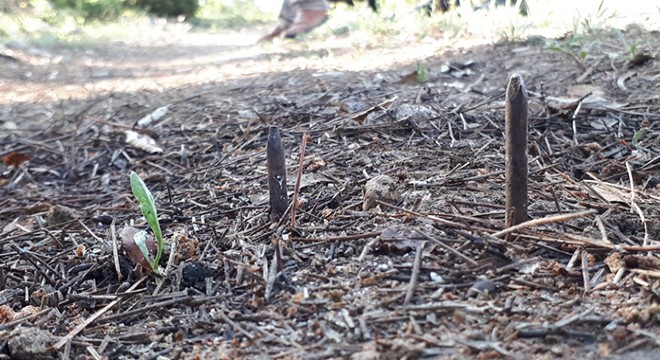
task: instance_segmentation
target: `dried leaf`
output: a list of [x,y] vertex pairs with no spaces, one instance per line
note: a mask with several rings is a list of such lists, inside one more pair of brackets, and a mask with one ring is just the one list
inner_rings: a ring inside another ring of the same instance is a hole
[[642,65],[648,61],[653,59],[655,58],[651,55],[645,52],[637,52],[630,60],[628,64],[628,67],[633,67]]
[[610,272],[612,273],[616,273],[620,268],[625,267],[625,262],[622,258],[620,254],[616,252],[615,252],[605,258],[604,262],[608,267]]
[[139,149],[145,151],[149,153],[162,153],[163,151],[156,143],[154,139],[146,135],[140,134],[131,130],[125,132],[127,144]]
[[589,187],[595,191],[598,195],[609,202],[613,202],[628,203],[630,194],[628,192],[614,186],[605,183],[594,181],[588,180],[584,180],[584,182],[589,184]]
[[137,125],[141,127],[145,127],[149,125],[154,121],[156,121],[160,119],[168,113],[169,107],[170,106],[164,106],[156,109],[154,111],[137,121]]
[[[151,267],[148,261],[143,255],[142,251],[136,243],[134,236],[141,231],[133,227],[127,226],[121,230],[119,237],[121,241],[121,246],[127,256],[131,261],[135,265],[139,264],[144,270],[149,271]],[[157,245],[153,236],[148,236],[145,240],[145,244],[149,251],[151,258],[157,253]]]
[[394,97],[386,100],[353,116],[352,119],[360,123],[362,123],[370,113],[380,110],[386,110],[392,107],[394,103],[399,97]]
[[12,152],[2,157],[2,162],[3,162],[5,166],[12,166],[17,167],[24,162],[28,161],[31,159],[29,155],[21,153],[16,152]]
[[395,226],[391,226],[384,230],[379,237],[382,242],[388,247],[390,251],[409,251],[415,249],[419,246],[420,242],[425,240],[415,231],[407,229],[406,228],[400,229]]

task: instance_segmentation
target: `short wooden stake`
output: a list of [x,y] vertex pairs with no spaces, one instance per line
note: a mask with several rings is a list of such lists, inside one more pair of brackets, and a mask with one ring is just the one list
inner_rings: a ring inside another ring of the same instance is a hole
[[506,195],[506,225],[511,226],[527,221],[528,192],[527,188],[528,178],[527,150],[528,104],[527,90],[521,76],[514,73],[510,78],[506,93],[505,135],[506,139],[505,151],[506,155],[506,183],[505,187]]

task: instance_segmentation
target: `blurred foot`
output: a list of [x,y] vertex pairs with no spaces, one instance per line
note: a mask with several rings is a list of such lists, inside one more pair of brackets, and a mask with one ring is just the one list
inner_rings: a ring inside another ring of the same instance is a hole
[[269,42],[278,37],[285,31],[282,27],[278,26],[270,33],[262,37],[258,40],[258,43]]
[[305,33],[310,31],[324,23],[328,18],[326,10],[299,10],[296,14],[293,24],[286,30],[285,37],[288,38],[295,38],[299,34]]

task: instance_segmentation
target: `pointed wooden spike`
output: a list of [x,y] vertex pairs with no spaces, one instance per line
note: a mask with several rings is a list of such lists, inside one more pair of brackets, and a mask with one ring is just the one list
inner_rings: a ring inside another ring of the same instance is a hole
[[270,126],[267,144],[267,164],[270,202],[270,208],[271,219],[275,221],[279,220],[286,211],[288,207],[288,200],[286,178],[285,155],[279,131],[276,126]]
[[505,135],[506,139],[505,151],[506,155],[506,225],[511,226],[521,223],[527,220],[528,193],[527,188],[528,177],[527,152],[528,102],[527,90],[521,76],[514,73],[510,78],[506,93]]

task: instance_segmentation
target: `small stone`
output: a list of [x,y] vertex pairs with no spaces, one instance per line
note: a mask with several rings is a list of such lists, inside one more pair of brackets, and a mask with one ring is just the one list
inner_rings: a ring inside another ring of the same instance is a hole
[[497,287],[496,283],[488,279],[478,281],[474,284],[472,286],[468,291],[468,297],[472,297],[489,298],[493,295]]
[[206,278],[213,277],[214,273],[205,263],[193,261],[185,265],[182,270],[182,281],[185,286],[192,287],[202,291],[205,289]]
[[57,205],[52,206],[49,210],[47,214],[46,219],[47,224],[52,225],[59,224],[71,221],[79,217],[78,213],[73,209],[66,206],[61,205],[57,204]]
[[365,184],[364,189],[363,211],[366,211],[377,206],[379,201],[390,203],[397,203],[400,195],[399,193],[397,181],[391,177],[386,175],[378,175],[371,179]]
[[12,359],[23,360],[37,360],[54,359],[51,346],[56,340],[54,336],[45,330],[33,327],[20,327],[9,333],[9,338],[7,343],[9,352]]

